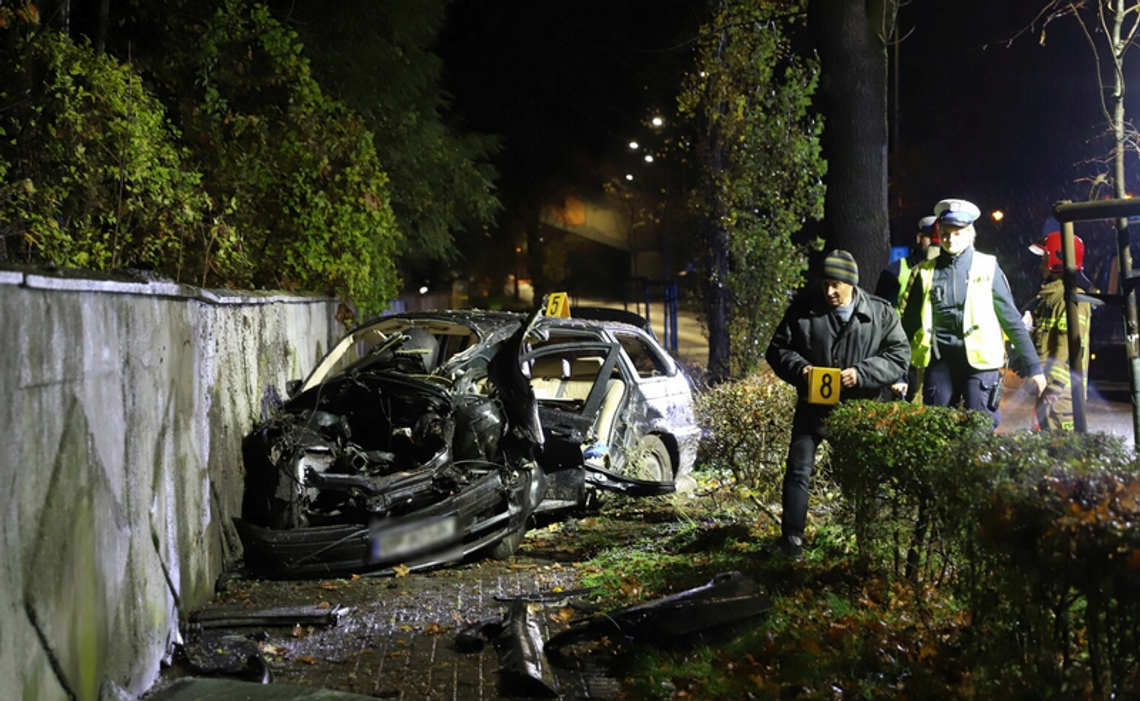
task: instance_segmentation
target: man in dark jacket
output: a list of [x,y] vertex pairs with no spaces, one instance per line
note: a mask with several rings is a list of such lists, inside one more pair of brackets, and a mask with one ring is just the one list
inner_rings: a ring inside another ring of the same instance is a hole
[[[776,331],[766,353],[766,360],[777,376],[796,387],[799,397],[794,418],[783,486],[782,536],[773,549],[792,558],[801,557],[810,483],[818,444],[826,437],[824,421],[837,399],[881,398],[889,395],[888,387],[906,373],[910,359],[910,347],[892,303],[858,289],[858,267],[850,253],[837,249],[825,257],[820,288],[811,288],[794,300]],[[840,391],[834,394],[829,391],[833,386]]]

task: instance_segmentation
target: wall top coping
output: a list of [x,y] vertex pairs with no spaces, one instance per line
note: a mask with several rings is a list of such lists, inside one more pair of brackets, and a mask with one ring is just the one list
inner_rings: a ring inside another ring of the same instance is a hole
[[280,303],[291,304],[309,304],[335,302],[333,298],[321,296],[296,294],[277,291],[237,291],[222,289],[205,289],[166,280],[148,279],[146,272],[119,272],[109,273],[63,268],[9,267],[0,269],[0,285],[16,286],[30,289],[108,294],[126,294],[194,300],[213,305],[256,305]]

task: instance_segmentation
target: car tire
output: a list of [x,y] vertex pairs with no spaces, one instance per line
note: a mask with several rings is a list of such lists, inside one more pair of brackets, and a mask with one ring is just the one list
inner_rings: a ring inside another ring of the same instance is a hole
[[510,533],[487,551],[490,558],[497,560],[503,560],[508,559],[513,556],[520,546],[525,533],[525,527],[522,527]]
[[647,435],[641,439],[637,453],[637,464],[628,472],[629,476],[648,481],[661,482],[669,482],[673,480],[674,476],[672,459],[667,446],[658,435]]

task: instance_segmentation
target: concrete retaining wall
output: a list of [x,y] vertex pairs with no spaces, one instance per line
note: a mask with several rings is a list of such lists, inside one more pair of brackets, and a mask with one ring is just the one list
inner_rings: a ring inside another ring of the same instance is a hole
[[209,601],[217,575],[241,553],[230,519],[239,513],[241,496],[240,441],[275,393],[284,394],[284,383],[307,372],[342,331],[335,318],[336,302],[303,298],[230,296],[167,283],[86,279],[0,269],[0,520],[0,700],[87,700],[137,697],[155,681],[161,660],[178,634],[179,617]]

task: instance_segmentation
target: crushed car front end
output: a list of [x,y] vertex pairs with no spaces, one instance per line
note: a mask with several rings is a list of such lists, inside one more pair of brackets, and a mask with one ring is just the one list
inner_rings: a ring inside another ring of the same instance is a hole
[[273,577],[304,577],[387,570],[399,564],[414,569],[458,560],[480,551],[505,557],[516,547],[530,515],[545,494],[546,480],[542,468],[532,458],[533,450],[508,431],[514,409],[505,407],[498,392],[488,392],[489,361],[504,341],[468,344],[467,355],[449,367],[423,368],[424,352],[407,329],[387,329],[366,352],[316,382],[312,381],[248,436],[243,446],[246,475],[243,515],[236,525],[246,550],[246,564],[256,571]]

